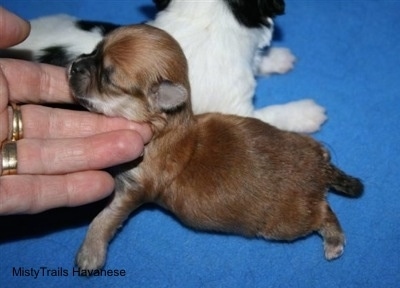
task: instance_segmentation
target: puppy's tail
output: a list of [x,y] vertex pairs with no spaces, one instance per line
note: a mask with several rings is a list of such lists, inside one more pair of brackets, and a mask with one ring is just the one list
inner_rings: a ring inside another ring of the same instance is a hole
[[331,186],[335,191],[340,192],[348,196],[353,197],[357,197],[361,196],[364,190],[364,186],[360,179],[356,178],[353,177],[348,175],[338,168],[333,165],[331,165],[331,174],[332,178],[331,182]]

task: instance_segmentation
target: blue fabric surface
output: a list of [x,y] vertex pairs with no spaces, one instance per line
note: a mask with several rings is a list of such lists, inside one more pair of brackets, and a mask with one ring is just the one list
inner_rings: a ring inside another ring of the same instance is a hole
[[[247,239],[236,236],[197,232],[181,225],[173,216],[154,206],[147,206],[134,213],[110,246],[106,269],[126,269],[126,276],[90,277],[72,276],[74,256],[85,235],[88,224],[103,203],[72,209],[60,209],[33,216],[0,217],[0,287],[7,287],[116,287],[333,287],[399,287],[400,279],[400,189],[399,185],[400,141],[399,125],[400,121],[400,1],[380,0],[335,1],[331,0],[286,0],[286,15],[277,19],[278,35],[275,45],[289,47],[298,58],[295,69],[287,75],[260,78],[255,102],[258,107],[310,97],[326,108],[329,119],[321,131],[313,135],[331,149],[333,161],[346,171],[364,180],[366,191],[361,199],[351,199],[329,194],[329,202],[339,218],[347,237],[347,244],[343,257],[330,263],[323,259],[322,240],[316,234],[291,243],[272,242],[258,239]],[[123,24],[142,22],[155,14],[151,0],[111,1],[87,0],[51,1],[0,0],[1,5],[28,19],[55,13],[67,13],[86,19],[111,21]],[[45,267],[66,273],[69,276],[13,276],[13,268],[38,269]]]

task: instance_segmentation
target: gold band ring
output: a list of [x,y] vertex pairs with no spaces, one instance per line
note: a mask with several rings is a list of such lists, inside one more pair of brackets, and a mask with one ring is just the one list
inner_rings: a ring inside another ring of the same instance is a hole
[[21,110],[19,105],[13,103],[11,104],[12,112],[11,127],[9,136],[7,141],[4,142],[1,147],[1,176],[8,175],[12,175],[17,173],[17,140],[23,138],[23,130],[22,115]]
[[21,110],[19,105],[12,103],[11,105],[13,113],[12,120],[11,134],[9,138],[10,138],[11,141],[16,141],[23,138],[23,130],[22,115]]
[[4,142],[1,148],[1,157],[2,171],[1,175],[12,175],[17,173],[17,142],[15,141],[8,141]]

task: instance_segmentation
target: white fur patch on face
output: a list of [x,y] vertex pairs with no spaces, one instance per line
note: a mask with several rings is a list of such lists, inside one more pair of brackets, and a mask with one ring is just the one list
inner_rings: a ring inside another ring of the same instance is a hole
[[137,114],[135,113],[136,101],[132,96],[128,95],[107,95],[109,96],[95,97],[89,97],[85,100],[89,104],[87,108],[92,111],[103,114],[107,116],[114,117],[123,117],[132,120],[139,120]]

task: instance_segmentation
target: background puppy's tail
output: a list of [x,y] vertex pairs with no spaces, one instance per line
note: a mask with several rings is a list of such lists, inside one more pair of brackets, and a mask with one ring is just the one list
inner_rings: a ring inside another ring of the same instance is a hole
[[331,165],[331,172],[332,178],[331,186],[335,191],[340,192],[348,196],[353,197],[358,197],[362,195],[364,188],[364,186],[360,179],[358,179],[348,175],[333,165]]

